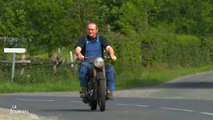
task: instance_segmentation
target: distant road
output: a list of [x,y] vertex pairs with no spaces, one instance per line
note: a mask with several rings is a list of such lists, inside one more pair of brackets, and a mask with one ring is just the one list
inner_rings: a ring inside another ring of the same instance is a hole
[[[78,92],[62,92],[40,93],[28,93],[6,94],[0,94],[0,107],[2,108],[11,109],[15,106],[17,111],[18,109],[24,113],[16,113],[16,111],[10,115],[8,109],[8,116],[18,115],[19,116],[29,116],[29,113],[33,113],[32,120],[85,120],[95,120],[93,119],[102,120],[213,120],[213,72],[208,72],[182,77],[172,81],[166,84],[157,86],[150,88],[140,88],[127,90],[123,90],[114,92],[115,100],[111,101],[107,101],[107,109],[105,112],[101,112],[98,110],[94,111],[90,111],[87,104],[82,103]],[[3,116],[0,111],[0,119],[2,115]],[[36,118],[35,115],[39,115]],[[27,113],[23,112],[26,111]]]

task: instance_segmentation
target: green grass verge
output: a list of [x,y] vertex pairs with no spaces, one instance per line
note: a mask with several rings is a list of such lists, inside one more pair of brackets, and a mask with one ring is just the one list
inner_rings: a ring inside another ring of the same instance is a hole
[[0,86],[0,93],[6,93],[23,92],[37,92],[54,91],[74,91],[79,90],[79,84],[76,80],[75,82],[73,81],[56,81],[58,82],[46,83],[41,83],[35,84],[37,83],[29,84],[20,84],[8,82],[2,82]]
[[[167,82],[167,81],[175,79],[179,77],[187,75],[192,74],[209,71],[213,71],[213,65],[211,66],[205,66],[197,67],[172,69],[152,70],[143,70],[135,72],[127,73],[117,74],[117,78],[116,85],[117,90],[122,89],[132,88],[139,87],[146,87],[161,84]],[[12,83],[7,81],[0,81],[0,93],[4,93],[23,92],[35,92],[56,91],[79,91],[80,87],[79,86],[79,80],[76,80],[76,77],[75,80],[60,80],[56,81],[52,80],[51,82],[37,83],[15,83],[17,82]]]
[[134,73],[126,73],[119,76],[118,76],[117,89],[122,89],[140,87],[147,87],[155,85],[158,85],[167,82],[167,81],[176,79],[182,76],[184,76],[188,75],[202,72],[213,71],[213,65],[209,65],[211,66],[202,66],[198,67],[182,68],[169,69],[153,70],[148,70],[138,71]]

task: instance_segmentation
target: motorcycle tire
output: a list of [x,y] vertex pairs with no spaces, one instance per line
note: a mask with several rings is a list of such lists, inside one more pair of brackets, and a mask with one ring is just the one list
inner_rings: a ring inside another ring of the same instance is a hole
[[95,100],[91,101],[90,106],[91,110],[96,110],[97,108],[97,102],[98,101]]
[[105,111],[106,107],[106,81],[104,80],[99,80],[99,84],[98,88],[99,88],[98,92],[99,96],[98,94],[99,98],[98,102],[100,109],[100,111]]

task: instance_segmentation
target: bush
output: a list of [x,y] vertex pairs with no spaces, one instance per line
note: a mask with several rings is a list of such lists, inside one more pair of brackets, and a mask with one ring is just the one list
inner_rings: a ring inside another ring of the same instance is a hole
[[154,67],[159,66],[163,67],[184,66],[195,66],[207,64],[211,63],[212,59],[212,43],[210,39],[201,39],[198,37],[191,35],[184,35],[164,34],[152,33],[148,32],[150,33],[144,33],[141,40],[142,58],[142,65],[148,67]]
[[200,51],[201,51],[200,47],[201,45],[201,41],[198,37],[190,35],[176,35],[176,42],[175,40],[176,46],[173,46],[177,48],[177,54],[176,59],[177,63],[178,63],[182,66],[195,66],[201,64],[200,55]]
[[213,62],[213,37],[207,37],[200,39],[202,40],[201,43],[202,41],[201,50],[201,58],[205,65],[206,64],[212,64]]

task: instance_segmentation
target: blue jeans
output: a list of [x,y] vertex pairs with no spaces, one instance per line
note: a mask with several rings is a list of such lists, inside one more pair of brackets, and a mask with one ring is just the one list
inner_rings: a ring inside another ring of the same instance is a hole
[[[83,88],[83,87],[87,87],[88,81],[87,77],[89,73],[89,72],[92,68],[93,67],[93,63],[87,62],[81,62],[79,70],[79,71],[80,87]],[[115,71],[113,67],[109,64],[105,64],[106,73],[107,87],[108,90],[113,91],[115,90]]]

